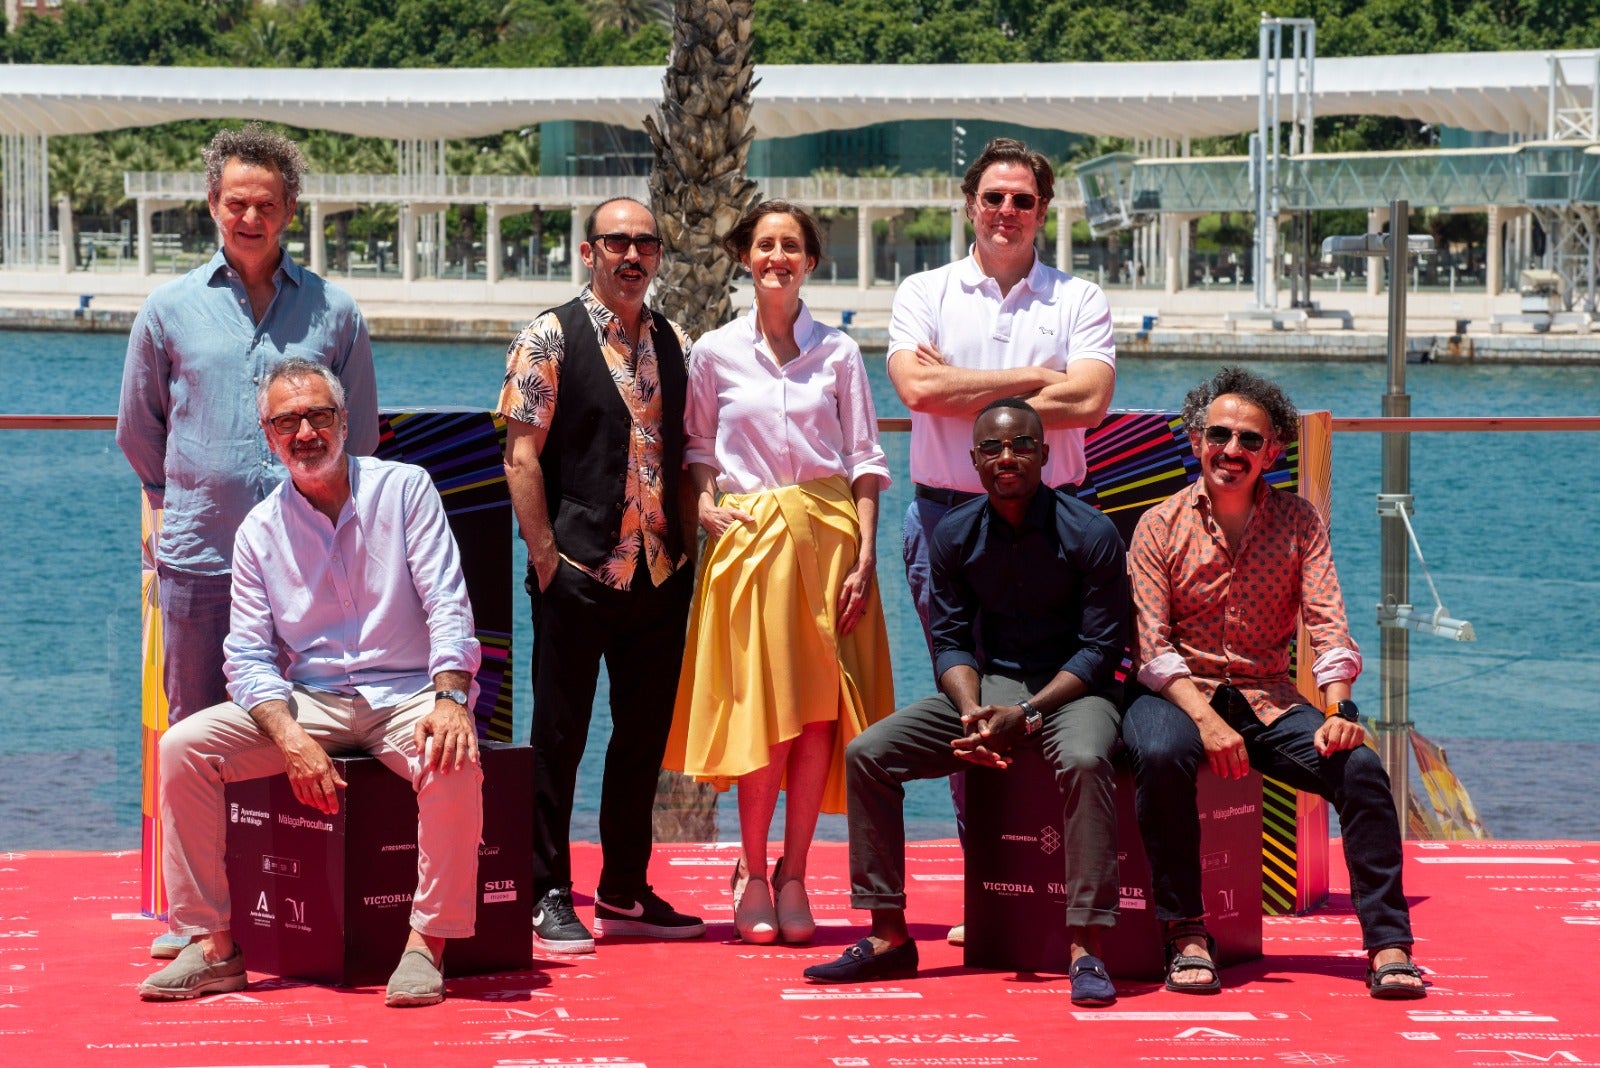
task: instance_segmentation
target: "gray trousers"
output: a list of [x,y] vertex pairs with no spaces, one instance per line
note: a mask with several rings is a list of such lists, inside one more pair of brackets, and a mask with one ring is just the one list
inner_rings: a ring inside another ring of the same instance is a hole
[[[295,688],[289,700],[291,713],[312,739],[332,755],[371,754],[412,783],[418,799],[418,874],[410,926],[422,934],[447,938],[471,937],[475,926],[478,851],[482,833],[482,766],[473,762],[447,772],[427,769],[414,741],[415,726],[433,709],[435,698],[430,688],[389,709],[374,709],[362,698]],[[227,818],[225,784],[274,775],[285,770],[284,754],[241,706],[230,702],[202,710],[170,728],[160,742],[161,801],[164,838],[162,864],[169,902],[170,926],[174,934],[194,936],[231,928],[231,902],[225,864]],[[307,807],[308,816],[325,818]]]
[[[954,755],[950,741],[964,734],[954,702],[942,694],[919,701],[874,724],[850,743],[846,750],[851,906],[864,909],[905,908],[904,782],[945,776],[972,765]],[[1085,696],[1047,715],[1037,740],[1043,756],[1052,767],[1067,810],[1063,852],[1068,903],[1067,926],[1113,926],[1119,901],[1112,753],[1118,734],[1121,715],[1114,703],[1101,696]],[[1052,679],[1053,674],[1024,680],[988,674],[980,680],[980,698],[988,704],[1016,704]]]

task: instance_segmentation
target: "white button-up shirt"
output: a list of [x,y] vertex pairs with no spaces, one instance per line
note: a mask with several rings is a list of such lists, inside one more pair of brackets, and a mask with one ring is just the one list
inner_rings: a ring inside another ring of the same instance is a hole
[[886,458],[878,440],[875,409],[859,346],[841,331],[816,323],[803,304],[793,332],[800,354],[781,366],[756,328],[755,310],[701,337],[692,348],[685,421],[687,462],[707,464],[718,470],[717,486],[722,492],[751,493],[840,474],[853,483],[860,475],[876,475],[884,487],[890,482]]
[[[1109,304],[1099,286],[1036,261],[1030,272],[1003,297],[995,280],[984,273],[971,255],[958,262],[908,277],[896,292],[890,326],[889,359],[914,359],[917,344],[931,341],[954,367],[992,371],[1038,365],[1064,372],[1070,362],[1091,358],[1115,367],[1114,338]],[[914,483],[975,493],[983,490],[970,458],[973,418],[912,412],[910,468]],[[1046,485],[1079,484],[1086,478],[1083,428],[1055,428],[1045,431],[1051,455],[1042,475]]]
[[351,495],[333,524],[286,480],[248,514],[236,535],[233,560],[231,629],[225,645],[228,693],[247,710],[269,699],[287,699],[293,686],[365,698],[374,709],[390,708],[431,686],[433,676],[449,669],[475,674],[482,657],[458,553],[440,498],[427,472],[415,465],[348,456]]

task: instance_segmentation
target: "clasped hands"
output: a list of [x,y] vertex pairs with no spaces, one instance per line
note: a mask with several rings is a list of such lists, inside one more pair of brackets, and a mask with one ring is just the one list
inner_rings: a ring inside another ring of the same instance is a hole
[[961,714],[961,724],[969,733],[952,740],[951,745],[956,757],[981,766],[1005,769],[1012,763],[1011,752],[1026,734],[1025,715],[1019,705],[982,705]]

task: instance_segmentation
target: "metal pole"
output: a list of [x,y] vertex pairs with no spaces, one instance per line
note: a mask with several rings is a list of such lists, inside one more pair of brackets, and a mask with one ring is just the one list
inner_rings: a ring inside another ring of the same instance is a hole
[[[1380,627],[1381,717],[1378,727],[1379,754],[1389,775],[1402,836],[1406,834],[1410,734],[1412,727],[1408,712],[1409,661],[1409,631],[1400,628]],[[1388,342],[1387,356],[1388,380],[1381,413],[1390,419],[1410,416],[1410,399],[1406,391],[1406,316],[1409,201],[1397,199],[1390,204]],[[1404,520],[1397,515],[1380,518],[1382,591],[1384,605],[1409,604],[1409,546]],[[1410,495],[1409,433],[1389,432],[1382,436],[1382,493]]]

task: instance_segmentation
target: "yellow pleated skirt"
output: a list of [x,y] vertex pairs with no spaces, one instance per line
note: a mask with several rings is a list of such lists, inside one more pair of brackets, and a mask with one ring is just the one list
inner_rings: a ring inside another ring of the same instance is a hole
[[838,595],[858,553],[859,527],[855,504],[843,475],[771,491],[725,495],[721,503],[752,515],[754,524],[736,523],[713,542],[700,569],[664,766],[726,789],[739,777],[768,765],[772,745],[796,738],[809,723],[838,721],[822,811],[845,812],[844,749],[851,739],[893,710],[893,684],[887,635],[877,584],[872,584],[866,611],[849,635],[838,634]]

